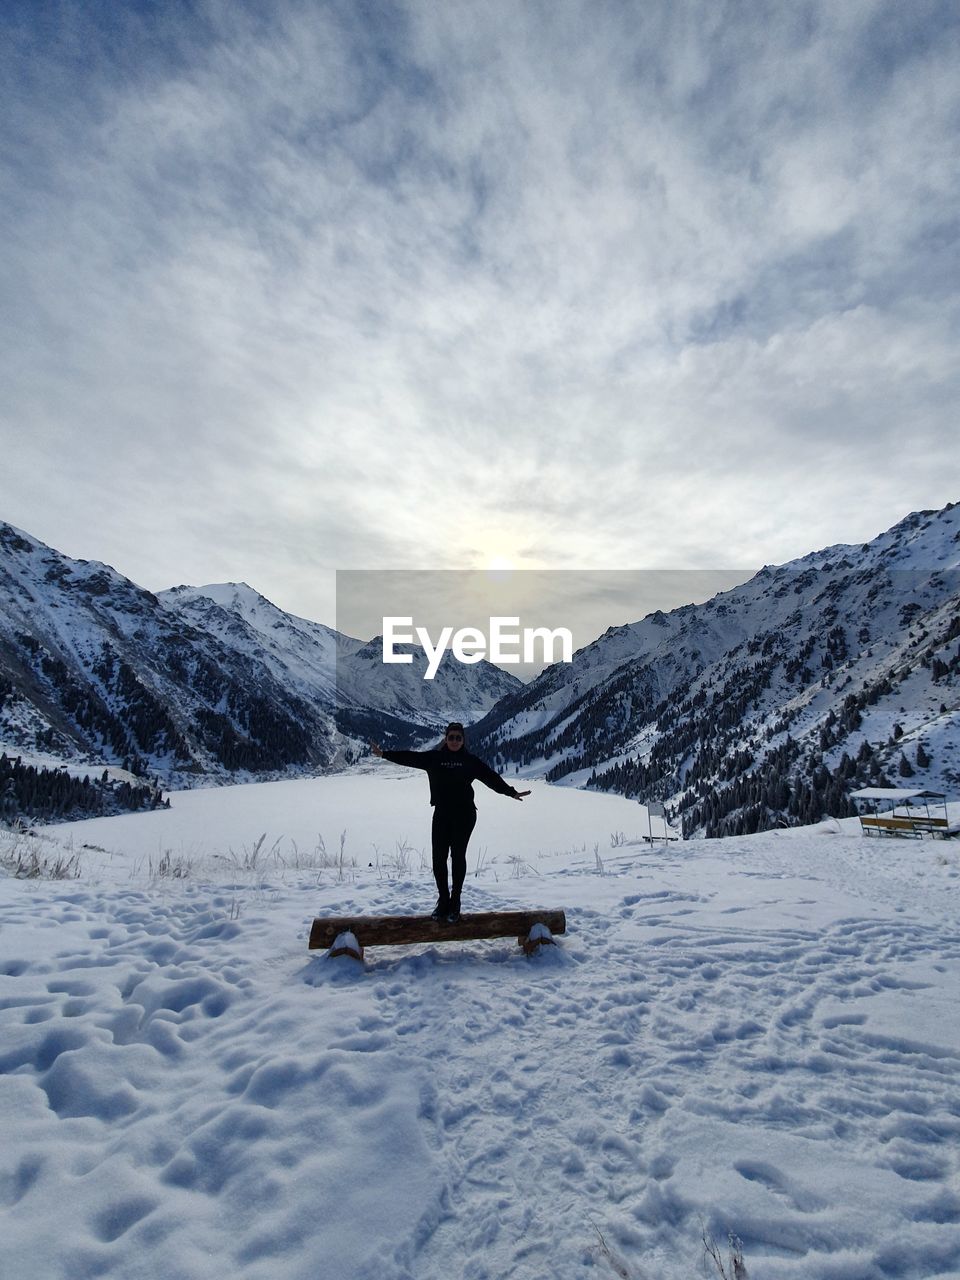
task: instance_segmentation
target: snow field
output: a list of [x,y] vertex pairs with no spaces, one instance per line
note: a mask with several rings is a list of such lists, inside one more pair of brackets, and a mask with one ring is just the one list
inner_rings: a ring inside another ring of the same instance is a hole
[[[98,1277],[199,1280],[227,1270],[247,1280],[332,1276],[393,1280],[698,1276],[704,1274],[701,1236],[740,1236],[750,1277],[856,1280],[960,1275],[960,928],[960,849],[946,842],[871,841],[829,828],[696,844],[610,844],[611,832],[645,833],[645,812],[623,800],[539,786],[522,806],[477,789],[480,818],[468,859],[465,910],[564,906],[569,932],[528,959],[512,940],[368,949],[364,964],[305,951],[312,915],[427,913],[433,881],[415,856],[395,875],[363,853],[429,835],[425,780],[388,771],[174,795],[171,811],[79,823],[47,833],[84,849],[82,878],[63,882],[0,880],[0,1202],[5,1208],[4,1267],[19,1280]],[[275,860],[249,868],[237,854],[265,833],[264,847],[345,829],[359,866],[303,868]],[[149,874],[145,859],[177,846],[191,864],[185,879]]]

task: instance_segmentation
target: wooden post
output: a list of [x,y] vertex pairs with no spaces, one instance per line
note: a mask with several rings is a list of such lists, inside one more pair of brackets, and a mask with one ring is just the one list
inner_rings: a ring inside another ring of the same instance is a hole
[[526,955],[532,955],[543,945],[555,945],[554,939],[550,930],[545,924],[537,922],[531,930],[527,937],[518,937],[518,944],[523,948]]
[[[309,949],[328,949],[334,947],[341,935],[352,934],[361,951],[368,946],[469,940],[516,935],[523,946],[537,925],[543,925],[550,935],[563,934],[566,926],[565,913],[561,910],[513,911],[474,913],[462,916],[458,923],[438,922],[429,917],[400,916],[315,918],[313,922],[308,943]],[[540,941],[549,941],[545,936]]]
[[352,932],[347,931],[337,935],[330,947],[329,954],[332,959],[345,954],[361,961],[363,960],[363,949]]

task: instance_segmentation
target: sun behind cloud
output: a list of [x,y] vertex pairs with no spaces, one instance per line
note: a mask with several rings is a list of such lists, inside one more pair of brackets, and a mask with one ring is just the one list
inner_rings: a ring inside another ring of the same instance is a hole
[[495,555],[488,558],[485,568],[488,572],[498,573],[509,572],[516,568],[516,564],[510,557],[502,555]]

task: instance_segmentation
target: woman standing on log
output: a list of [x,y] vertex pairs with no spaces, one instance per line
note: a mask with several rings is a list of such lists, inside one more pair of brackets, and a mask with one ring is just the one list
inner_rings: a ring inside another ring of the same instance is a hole
[[[519,792],[484,762],[466,749],[464,725],[452,721],[447,727],[443,744],[439,749],[426,751],[385,751],[372,741],[369,746],[375,755],[397,764],[426,770],[430,785],[430,802],[434,809],[432,824],[432,861],[439,897],[431,918],[455,924],[460,918],[461,892],[466,873],[466,849],[477,818],[472,783],[478,780],[497,792],[519,800],[530,794],[530,790]],[[448,887],[447,868],[448,852],[452,863],[452,890]]]

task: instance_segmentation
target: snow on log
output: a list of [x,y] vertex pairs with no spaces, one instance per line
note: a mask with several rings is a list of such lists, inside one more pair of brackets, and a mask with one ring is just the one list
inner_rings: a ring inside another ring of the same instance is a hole
[[[507,911],[464,914],[457,923],[437,922],[428,916],[387,916],[320,918],[314,919],[308,945],[310,949],[328,949],[337,946],[341,935],[351,934],[359,952],[368,946],[467,940],[514,936],[525,946],[533,931],[540,925],[552,939],[552,934],[564,934],[566,926],[565,913],[561,910]],[[537,944],[548,939],[540,935]]]
[[526,938],[518,936],[518,944],[522,946],[527,955],[531,955],[542,945],[549,945],[554,944],[554,939],[550,929],[543,923],[539,922],[533,926]]
[[363,960],[363,950],[353,932],[347,930],[338,934],[329,948],[329,956],[333,958],[343,955],[349,955],[359,960]]

